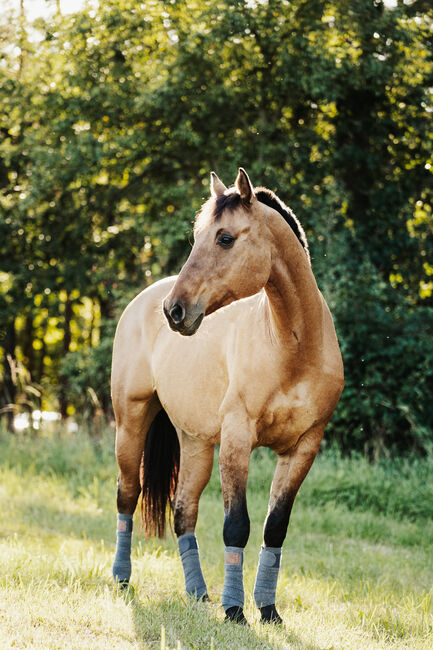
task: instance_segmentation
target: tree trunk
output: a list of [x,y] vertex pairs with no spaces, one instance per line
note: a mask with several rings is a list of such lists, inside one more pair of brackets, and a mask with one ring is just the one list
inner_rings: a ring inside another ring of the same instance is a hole
[[23,348],[24,361],[26,368],[30,375],[31,379],[33,379],[34,371],[34,359],[33,336],[33,314],[31,310],[27,315],[26,314]]
[[[70,351],[71,337],[71,322],[73,314],[72,304],[69,293],[67,293],[65,305],[64,322],[63,347],[63,351],[64,357]],[[67,409],[68,405],[67,398],[67,378],[63,376],[60,381],[61,381],[59,400],[59,407],[62,420],[67,419]]]
[[18,79],[21,79],[24,61],[24,50],[26,42],[25,19],[25,15],[24,0],[20,0],[20,9],[19,20],[20,24],[19,43],[20,52],[18,62]]
[[41,327],[43,327],[43,333],[40,339],[42,345],[41,349],[37,353],[36,358],[38,363],[34,363],[34,375],[33,380],[40,384],[42,380],[44,373],[44,359],[46,355],[47,348],[46,339],[48,324],[46,320]]
[[4,350],[4,405],[12,407],[7,412],[7,428],[11,433],[15,433],[14,422],[14,411],[16,395],[16,384],[15,382],[12,368],[12,364],[15,360],[16,335],[15,320],[13,317],[6,326],[6,332],[3,344]]
[[[100,311],[100,340],[101,342],[104,338],[108,322],[114,318],[114,301],[108,294],[105,298],[99,297]],[[99,395],[101,405],[104,413],[107,418],[112,416],[111,397],[109,393],[103,392],[105,393]]]

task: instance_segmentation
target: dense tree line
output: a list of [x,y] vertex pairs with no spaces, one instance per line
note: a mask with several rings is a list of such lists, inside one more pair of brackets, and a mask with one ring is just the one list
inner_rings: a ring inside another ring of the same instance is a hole
[[109,374],[112,337],[120,309],[142,288],[162,276],[177,271],[188,253],[193,216],[208,193],[209,170],[214,169],[227,184],[232,182],[238,166],[243,164],[256,184],[270,187],[295,210],[308,234],[314,270],[334,314],[344,356],[347,385],[328,434],[348,449],[427,449],[433,442],[432,390],[433,386],[433,158],[433,11],[428,1],[398,2],[391,8],[379,0],[159,1],[109,0],[76,13],[28,24],[25,16],[3,15],[0,69],[0,282],[1,403],[30,408],[40,401],[67,414],[109,413]]

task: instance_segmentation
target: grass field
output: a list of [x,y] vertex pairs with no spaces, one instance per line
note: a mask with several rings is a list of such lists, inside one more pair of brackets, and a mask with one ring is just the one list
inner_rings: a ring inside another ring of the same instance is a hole
[[248,630],[223,621],[223,612],[219,604],[223,579],[222,508],[217,468],[201,500],[197,531],[203,567],[213,604],[192,603],[184,596],[182,571],[174,539],[169,535],[165,541],[140,538],[138,518],[135,522],[132,587],[126,594],[113,587],[111,572],[115,538],[115,466],[110,435],[95,444],[85,435],[44,438],[0,436],[1,527],[0,532],[0,648],[161,648],[161,633],[167,648],[233,649],[302,648],[313,650],[337,648],[433,648],[433,458],[420,461],[388,461],[371,466],[362,458],[347,460],[328,450],[317,459],[297,498],[283,552],[283,564],[277,591],[277,604],[285,622],[282,628],[261,626],[251,597],[274,461],[264,450],[253,454],[248,499],[252,533],[245,554],[246,614],[252,626]]

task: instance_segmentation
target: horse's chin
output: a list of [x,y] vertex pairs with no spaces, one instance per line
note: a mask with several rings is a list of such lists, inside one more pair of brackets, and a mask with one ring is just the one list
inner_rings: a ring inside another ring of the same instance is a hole
[[179,333],[184,336],[191,336],[195,334],[200,326],[202,321],[204,317],[204,313],[201,313],[194,321],[192,324],[188,325],[184,323],[177,327],[173,329]]

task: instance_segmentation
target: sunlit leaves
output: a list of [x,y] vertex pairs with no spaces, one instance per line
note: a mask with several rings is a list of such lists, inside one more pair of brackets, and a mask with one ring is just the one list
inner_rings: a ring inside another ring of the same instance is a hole
[[[433,82],[431,12],[401,3],[390,11],[379,1],[215,1],[110,0],[75,13],[37,21],[35,41],[23,36],[19,52],[10,29],[2,30],[8,40],[0,61],[0,269],[4,281],[0,294],[0,330],[15,318],[18,337],[16,348],[21,355],[29,336],[38,341],[32,366],[55,386],[64,355],[65,295],[72,301],[71,344],[77,355],[65,365],[71,399],[80,405],[88,385],[108,403],[108,375],[114,318],[128,299],[150,282],[179,269],[188,252],[194,215],[208,194],[209,171],[214,168],[228,185],[233,181],[239,164],[247,168],[254,183],[269,186],[294,208],[307,230],[313,255],[313,267],[333,306],[345,353],[348,394],[356,395],[360,379],[352,314],[377,300],[377,320],[400,335],[404,330],[387,309],[409,309],[408,324],[418,323],[417,303],[432,305],[430,261],[433,255],[432,206]],[[389,361],[380,368],[382,348],[367,369],[378,380],[389,372],[400,351],[411,349],[407,340],[398,354],[384,342]],[[369,404],[369,427],[374,419],[378,430],[393,420],[398,431],[406,431],[399,416],[381,419],[379,409]],[[354,399],[344,411],[344,423],[361,421],[362,414]],[[381,347],[367,320],[360,325],[364,338]],[[369,281],[352,283],[361,268]],[[97,352],[90,347],[99,339],[103,342]],[[420,346],[417,359],[430,354]],[[396,388],[388,382],[388,394]]]

